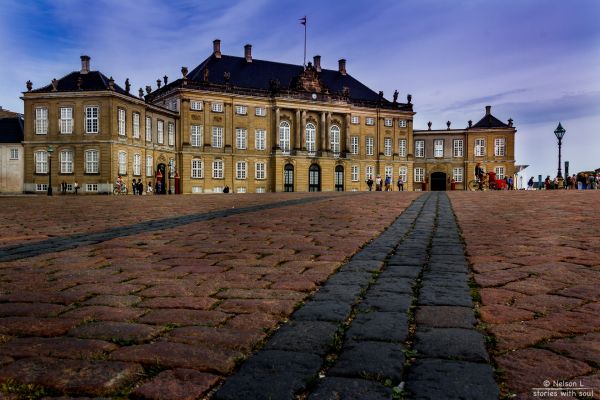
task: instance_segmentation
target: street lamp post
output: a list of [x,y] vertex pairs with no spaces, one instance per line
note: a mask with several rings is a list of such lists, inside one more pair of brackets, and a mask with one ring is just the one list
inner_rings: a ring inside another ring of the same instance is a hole
[[48,196],[52,196],[52,183],[51,179],[52,171],[52,165],[51,160],[52,154],[54,150],[52,146],[48,146],[47,152],[48,154],[48,185],[47,194]]
[[561,151],[562,139],[567,131],[562,127],[560,121],[554,133],[555,135],[558,140],[558,170],[557,177],[562,180],[561,165]]

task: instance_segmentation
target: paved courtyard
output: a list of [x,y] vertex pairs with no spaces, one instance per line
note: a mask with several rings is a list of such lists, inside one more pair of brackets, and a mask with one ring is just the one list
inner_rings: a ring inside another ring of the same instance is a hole
[[455,398],[534,397],[533,390],[576,381],[600,396],[600,290],[600,228],[596,219],[599,192],[397,193],[359,193],[106,197],[0,197],[0,393],[0,398],[31,398],[73,396],[158,399],[201,398],[229,399],[242,398]]

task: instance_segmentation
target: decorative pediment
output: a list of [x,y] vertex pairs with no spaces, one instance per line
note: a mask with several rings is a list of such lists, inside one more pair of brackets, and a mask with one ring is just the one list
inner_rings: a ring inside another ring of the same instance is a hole
[[319,77],[319,72],[311,65],[313,64],[309,62],[307,66],[301,74],[295,78],[292,84],[292,88],[296,90],[309,92],[314,93],[323,93],[328,92],[328,89],[324,86]]

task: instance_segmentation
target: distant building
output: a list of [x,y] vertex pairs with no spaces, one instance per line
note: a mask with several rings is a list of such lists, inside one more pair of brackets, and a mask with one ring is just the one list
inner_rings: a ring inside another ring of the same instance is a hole
[[24,165],[24,154],[22,142],[24,138],[23,121],[23,115],[5,110],[0,107],[0,193],[23,193]]

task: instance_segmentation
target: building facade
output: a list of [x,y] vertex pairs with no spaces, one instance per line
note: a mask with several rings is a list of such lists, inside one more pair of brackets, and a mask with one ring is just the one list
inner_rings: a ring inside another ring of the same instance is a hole
[[24,168],[23,133],[23,116],[19,114],[5,110],[0,107],[0,193],[7,194],[23,193]]
[[[148,86],[136,96],[131,94],[128,79],[124,89],[99,71],[90,71],[90,57],[82,56],[81,70],[73,72],[47,86],[34,90],[30,81],[23,97],[25,104],[25,192],[43,192],[51,168],[53,187],[64,181],[69,185],[78,182],[84,193],[109,193],[118,174],[130,185],[131,179],[142,179],[145,185],[159,183],[165,193],[219,193],[226,187],[236,193],[252,193],[294,191],[368,191],[366,179],[389,176],[393,181],[402,176],[405,190],[448,189],[437,182],[462,177],[462,183],[472,175],[471,164],[482,160],[489,169],[501,160],[507,174],[512,173],[514,162],[514,128],[493,118],[492,125],[484,126],[482,121],[463,130],[413,131],[413,105],[409,94],[405,103],[398,102],[396,91],[392,101],[385,99],[382,92],[376,93],[348,74],[345,60],[339,60],[337,70],[323,69],[319,55],[307,67],[253,59],[251,45],[244,46],[244,58],[220,54],[220,40],[214,40],[212,54],[191,72],[183,66],[180,78],[169,83],[167,76],[158,81],[155,90]],[[474,155],[470,150],[481,135],[489,144],[497,135],[505,138],[505,156]],[[463,153],[453,153],[453,147],[461,139]],[[422,186],[430,180],[437,185]],[[440,139],[444,150],[439,153]]]

